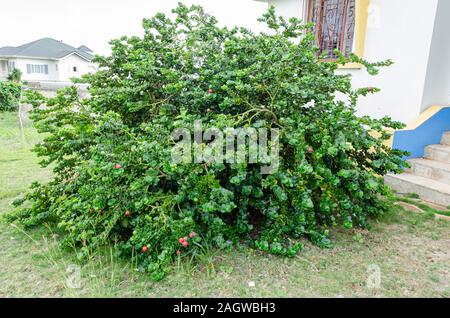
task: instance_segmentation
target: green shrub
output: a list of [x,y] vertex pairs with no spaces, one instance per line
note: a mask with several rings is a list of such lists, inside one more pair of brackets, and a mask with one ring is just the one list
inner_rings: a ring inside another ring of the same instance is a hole
[[8,81],[0,81],[0,112],[5,111],[11,111],[16,110],[19,104],[21,93],[21,85],[17,83]]
[[[220,249],[245,240],[249,245],[274,254],[293,256],[302,248],[298,238],[306,237],[321,246],[330,246],[327,227],[341,225],[347,228],[368,226],[368,217],[380,215],[386,207],[381,195],[389,193],[381,178],[387,171],[402,172],[402,152],[383,145],[391,136],[388,129],[404,127],[388,118],[376,119],[355,116],[358,96],[376,92],[375,88],[352,89],[350,76],[335,74],[339,64],[350,62],[363,63],[371,74],[377,74],[377,67],[389,65],[389,61],[372,64],[353,56],[326,63],[318,56],[313,35],[309,32],[297,42],[293,41],[312,27],[292,18],[289,22],[275,16],[273,8],[260,19],[273,29],[273,34],[255,34],[245,29],[218,28],[215,19],[196,6],[188,8],[180,4],[174,11],[174,21],[162,14],[143,21],[145,36],[141,37],[124,37],[111,41],[112,56],[96,58],[101,70],[83,79],[90,87],[90,98],[79,99],[75,86],[59,91],[56,97],[47,99],[33,91],[27,95],[34,106],[45,104],[45,108],[34,108],[32,115],[40,132],[48,135],[35,149],[45,166],[54,163],[54,179],[47,184],[34,184],[30,193],[15,203],[31,202],[30,207],[23,207],[7,219],[31,226],[44,222],[56,222],[67,234],[64,239],[65,246],[79,246],[81,258],[89,249],[113,242],[122,255],[138,255],[141,269],[150,272],[156,281],[164,276],[170,263],[181,253],[181,257],[197,251],[204,241]],[[275,174],[261,175],[261,163],[242,164],[220,163],[171,163],[171,153],[174,143],[171,134],[175,128],[192,126],[200,118],[206,127],[263,127],[280,129],[280,164]],[[181,245],[183,237],[190,243],[186,248]],[[200,233],[192,238],[186,236],[191,232]],[[346,98],[336,99],[337,93]]]
[[22,76],[22,72],[18,69],[14,68],[9,74],[7,79],[10,81],[19,82],[21,81]]

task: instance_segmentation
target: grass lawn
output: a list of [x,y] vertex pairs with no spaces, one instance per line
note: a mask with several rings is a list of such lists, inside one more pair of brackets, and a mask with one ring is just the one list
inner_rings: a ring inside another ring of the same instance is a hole
[[[369,231],[348,231],[333,229],[331,234],[336,247],[329,249],[321,249],[305,241],[305,249],[295,258],[282,258],[247,249],[216,253],[213,260],[214,270],[207,270],[200,264],[190,269],[174,265],[172,273],[161,282],[154,283],[144,274],[136,272],[131,261],[117,259],[109,248],[90,257],[89,262],[79,263],[76,257],[76,251],[63,251],[58,248],[59,232],[51,227],[24,231],[4,223],[0,224],[0,297],[241,297],[443,297],[450,297],[450,221],[436,220],[431,213],[420,214],[409,212],[398,206],[380,220],[372,222],[374,227]],[[0,214],[10,210],[13,199],[25,191],[33,180],[46,180],[50,175],[49,171],[39,167],[37,157],[29,150],[39,137],[29,122],[25,126],[25,141],[21,139],[16,113],[0,113]],[[71,288],[67,285],[68,269],[72,265],[80,266],[81,282],[80,288]],[[368,288],[367,283],[373,264],[381,269],[381,288]],[[255,287],[249,287],[249,282],[255,282]]]

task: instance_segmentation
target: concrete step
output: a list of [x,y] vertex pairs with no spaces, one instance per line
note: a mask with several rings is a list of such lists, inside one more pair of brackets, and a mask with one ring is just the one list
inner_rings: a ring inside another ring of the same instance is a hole
[[395,190],[396,192],[404,194],[411,193],[417,193],[422,199],[445,207],[450,206],[450,185],[409,173],[402,173],[404,174],[395,175],[389,174],[385,176],[385,182]]
[[446,132],[443,134],[441,144],[445,145],[450,146],[450,131],[448,132]]
[[441,162],[450,163],[450,146],[444,145],[430,145],[425,148],[425,158],[432,160],[441,161]]
[[447,163],[433,160],[425,159],[414,159],[406,160],[411,164],[411,168],[409,170],[412,174],[431,179],[436,180],[436,181],[450,185],[450,163]]

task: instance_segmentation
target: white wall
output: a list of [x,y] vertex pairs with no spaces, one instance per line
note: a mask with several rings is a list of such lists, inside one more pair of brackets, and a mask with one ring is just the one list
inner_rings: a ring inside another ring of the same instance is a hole
[[5,78],[8,74],[7,61],[5,60],[0,60],[0,78]]
[[[80,77],[85,74],[96,71],[92,63],[88,62],[77,55],[76,54],[72,54],[60,60],[58,64],[59,74],[59,81],[69,81],[73,77]],[[74,72],[72,68],[77,67],[77,72]]]
[[[70,82],[71,77],[80,77],[84,74],[95,72],[96,68],[95,64],[87,61],[74,54],[73,54],[58,60],[32,59],[17,58],[8,60],[15,63],[15,67],[22,71],[22,78],[24,81],[51,82]],[[27,74],[27,64],[44,65],[48,65],[48,74],[35,73]],[[77,72],[73,72],[73,67],[77,67]]]
[[424,110],[433,105],[446,105],[450,104],[450,0],[439,0],[432,41],[424,92],[420,110]]
[[438,0],[378,0],[372,0],[369,11],[377,16],[369,16],[366,39],[364,58],[370,61],[378,61],[390,58],[396,64],[381,70],[379,75],[373,77],[368,75],[364,70],[358,70],[344,71],[353,75],[353,86],[358,87],[376,86],[380,88],[381,92],[361,99],[358,108],[358,114],[363,115],[369,115],[375,117],[382,117],[387,115],[397,120],[407,123],[416,118],[420,113],[428,61]]
[[[422,99],[424,95],[425,81],[438,2],[439,0],[371,0],[365,46],[364,58],[374,62],[386,59],[392,59],[395,63],[392,67],[382,69],[379,75],[372,77],[363,69],[341,69],[339,73],[349,73],[353,76],[352,80],[354,87],[362,87],[373,86],[381,88],[382,92],[360,99],[358,109],[359,115],[368,115],[376,117],[390,116],[396,120],[408,123],[419,115],[422,109]],[[305,17],[305,0],[268,0],[275,5],[277,14],[289,17],[294,15],[301,18]],[[448,29],[441,37],[448,37],[449,32],[448,27],[449,20],[443,27]],[[436,41],[436,43],[443,42],[448,46],[448,39]],[[447,7],[450,0],[440,0],[447,3],[441,7]],[[440,74],[450,74],[439,69]],[[438,46],[435,51],[441,52]],[[429,75],[433,77],[436,71]],[[450,60],[448,54],[446,60]],[[431,98],[435,97],[430,94]]]
[[307,19],[306,11],[307,5],[308,0],[269,0],[269,5],[275,5],[277,15],[279,15],[288,18],[292,17],[296,17],[302,19]]
[[[58,74],[56,66],[56,61],[40,59],[29,59],[18,58],[9,60],[15,62],[15,68],[16,68],[22,71],[22,80],[29,81],[58,81]],[[27,64],[44,65],[48,65],[48,74],[35,73],[27,74]]]

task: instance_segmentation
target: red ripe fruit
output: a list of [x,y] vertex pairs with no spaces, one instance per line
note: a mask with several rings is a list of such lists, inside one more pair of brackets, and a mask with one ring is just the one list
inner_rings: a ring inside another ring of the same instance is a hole
[[125,216],[129,217],[131,214],[131,213],[128,209],[125,213]]
[[186,247],[190,244],[186,241],[183,241],[182,244],[183,247]]
[[148,252],[148,247],[147,246],[143,246],[142,248],[142,252],[144,253]]
[[189,235],[190,238],[192,238],[197,235],[196,234],[195,232],[191,232]]
[[179,237],[178,242],[181,244],[185,241],[184,238],[180,238]]
[[211,88],[209,88],[208,91],[209,94],[211,94],[215,91]]
[[181,250],[177,250],[176,253],[178,255],[182,254],[181,253]]
[[122,166],[119,164],[115,164],[115,168],[118,169],[120,169]]

